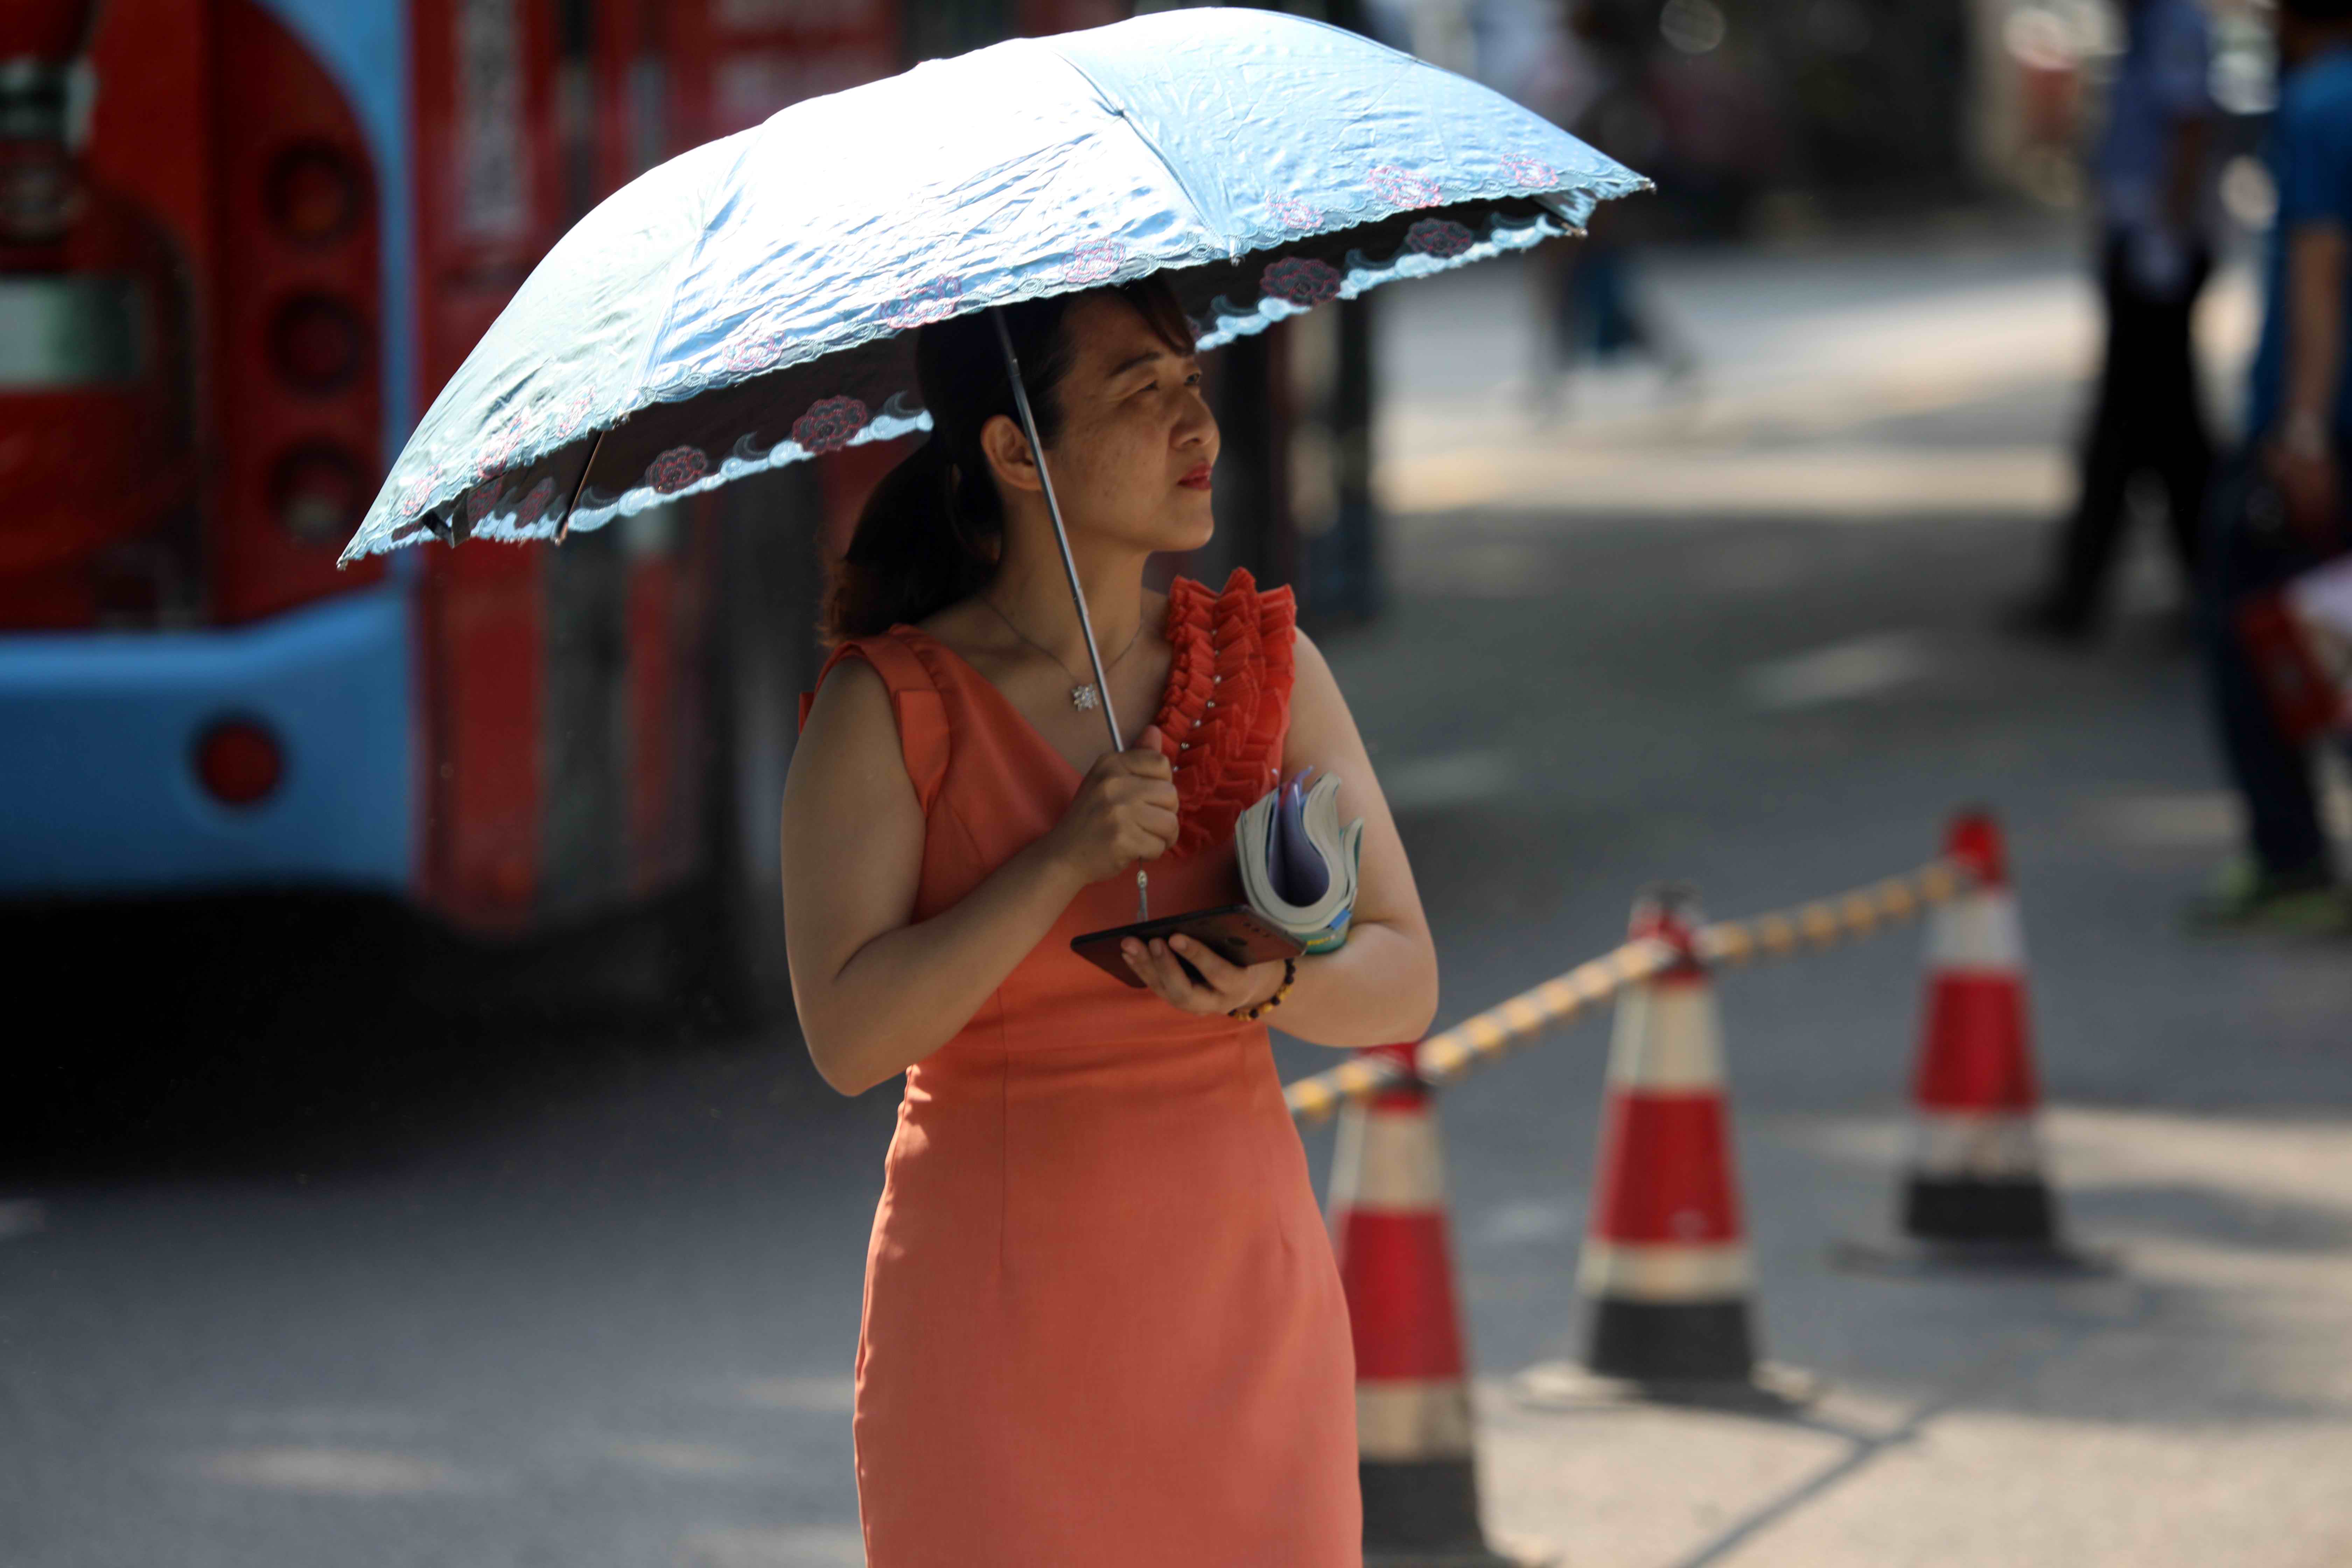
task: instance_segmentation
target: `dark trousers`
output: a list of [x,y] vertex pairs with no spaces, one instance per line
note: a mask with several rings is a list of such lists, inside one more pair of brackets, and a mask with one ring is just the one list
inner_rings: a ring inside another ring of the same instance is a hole
[[2285,879],[2328,874],[2333,862],[2314,786],[2314,757],[2309,748],[2293,743],[2281,731],[2234,624],[2236,609],[2247,595],[2273,587],[2323,562],[2326,554],[2284,524],[2260,528],[2248,522],[2245,498],[2252,470],[2251,454],[2240,454],[2225,464],[2214,485],[2207,518],[2200,597],[2201,631],[2217,725],[2227,769],[2246,806],[2252,849],[2265,874]]
[[2090,426],[2082,450],[2080,499],[2062,534],[2051,600],[2060,616],[2086,623],[2097,616],[2125,521],[2129,482],[2138,472],[2154,472],[2165,486],[2169,538],[2186,580],[2193,584],[2213,455],[2201,410],[2190,339],[2190,316],[2210,266],[2202,251],[2193,256],[2181,296],[2168,300],[2141,293],[2125,262],[2125,241],[2111,236],[2105,246],[2101,274],[2107,320],[2105,350]]

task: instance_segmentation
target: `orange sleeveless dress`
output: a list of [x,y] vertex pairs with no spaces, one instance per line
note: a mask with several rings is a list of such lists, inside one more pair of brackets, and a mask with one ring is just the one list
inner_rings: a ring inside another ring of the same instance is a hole
[[[1350,1332],[1340,1281],[1262,1025],[1185,1015],[1071,954],[1069,937],[1133,919],[1134,884],[1127,876],[1088,888],[956,1037],[908,1070],[868,1251],[852,1425],[867,1568],[1359,1568],[1362,1562]],[[1174,660],[1160,712],[1181,797],[1179,847],[1150,867],[1153,910],[1165,913],[1241,901],[1230,837],[1237,813],[1271,785],[1287,728],[1293,605],[1287,588],[1262,594],[1237,570],[1222,594],[1178,578],[1167,608]],[[1081,778],[982,675],[921,629],[903,624],[835,650],[870,662],[890,689],[907,765],[929,823],[914,920],[938,915],[1057,821]]]

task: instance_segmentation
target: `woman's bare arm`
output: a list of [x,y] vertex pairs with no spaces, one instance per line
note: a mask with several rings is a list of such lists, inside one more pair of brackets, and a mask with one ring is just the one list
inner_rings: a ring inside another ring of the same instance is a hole
[[1176,837],[1175,795],[1167,762],[1152,748],[1100,758],[1058,826],[1004,862],[959,903],[927,921],[909,924],[920,875],[926,821],[906,769],[888,692],[871,666],[853,658],[837,666],[820,689],[793,756],[782,807],[782,879],[790,971],[802,1029],[819,1073],[838,1091],[853,1095],[893,1077],[952,1037],[1050,930],[1081,889],[1133,859],[1155,858]]
[[1346,943],[1334,952],[1300,961],[1293,990],[1271,1017],[1289,1035],[1320,1045],[1356,1047],[1418,1040],[1433,1020],[1438,1004],[1438,973],[1434,950],[1409,860],[1348,704],[1318,647],[1303,632],[1297,634],[1290,727],[1283,761],[1286,773],[1311,764],[1340,778],[1339,818],[1364,818],[1358,897]]

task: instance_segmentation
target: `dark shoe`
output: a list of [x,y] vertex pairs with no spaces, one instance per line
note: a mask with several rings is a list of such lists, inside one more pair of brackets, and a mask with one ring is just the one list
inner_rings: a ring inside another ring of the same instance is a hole
[[2284,875],[2263,871],[2251,861],[2240,860],[2224,868],[2210,891],[2192,901],[2187,913],[2187,925],[2197,931],[2315,936],[2352,935],[2352,898],[2325,868]]

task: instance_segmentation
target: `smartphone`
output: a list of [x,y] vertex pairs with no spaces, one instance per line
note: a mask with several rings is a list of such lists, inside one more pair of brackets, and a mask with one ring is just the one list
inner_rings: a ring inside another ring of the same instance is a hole
[[[1197,941],[1227,962],[1242,967],[1305,954],[1304,945],[1244,903],[1226,907],[1165,917],[1087,933],[1071,939],[1071,950],[1131,987],[1142,988],[1145,983],[1129,969],[1121,952],[1120,942],[1129,936],[1144,942],[1180,933]],[[1177,959],[1194,984],[1203,983],[1199,972],[1179,955]]]

